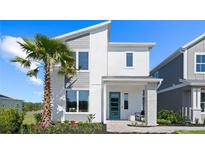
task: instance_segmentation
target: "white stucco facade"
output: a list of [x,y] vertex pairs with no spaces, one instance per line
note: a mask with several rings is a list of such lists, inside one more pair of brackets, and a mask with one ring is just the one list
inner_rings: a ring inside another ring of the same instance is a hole
[[[124,119],[128,120],[131,115],[135,115],[136,112],[141,112],[145,108],[146,124],[149,125],[156,126],[156,116],[157,112],[156,109],[157,99],[156,90],[161,80],[155,78],[149,77],[149,56],[150,50],[154,45],[154,43],[110,43],[109,40],[110,22],[106,22],[100,24],[56,37],[58,39],[63,40],[70,46],[71,46],[76,55],[83,51],[88,53],[88,69],[84,70],[79,70],[75,81],[70,87],[66,87],[67,84],[64,75],[58,75],[58,65],[51,70],[52,88],[52,105],[53,103],[52,117],[53,121],[61,120],[62,122],[66,120],[87,121],[88,114],[95,114],[94,122],[102,122],[106,123],[106,120],[115,119]],[[79,93],[83,90],[89,91],[88,104],[88,109],[83,112],[79,112]],[[66,94],[73,90],[76,91],[77,108],[75,112],[69,112],[66,106],[69,102]],[[130,53],[131,58],[130,62],[132,66],[127,67],[127,53]],[[128,105],[125,108],[125,100],[124,96],[125,92],[128,98],[126,100]],[[143,99],[143,90],[145,94],[146,99]],[[111,97],[112,92],[114,98],[116,93],[116,99]],[[77,57],[76,61],[78,64],[79,60]],[[147,86],[151,84],[155,86]],[[144,100],[144,108],[143,106],[143,102]]]

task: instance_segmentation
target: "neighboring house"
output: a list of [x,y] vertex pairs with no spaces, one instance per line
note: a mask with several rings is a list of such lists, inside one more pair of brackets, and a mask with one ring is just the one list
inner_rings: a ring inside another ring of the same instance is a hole
[[106,120],[115,120],[128,119],[137,112],[145,111],[145,121],[146,125],[152,126],[156,125],[157,105],[157,93],[156,91],[159,85],[162,80],[157,78],[149,77],[149,61],[150,49],[156,44],[151,42],[145,43],[115,42],[109,42],[110,25],[110,21],[108,21],[89,27],[56,37],[56,38],[65,42],[73,49],[76,59],[76,66],[79,70],[76,76],[72,77],[60,75],[58,73],[59,66],[55,66],[51,71],[52,87],[52,121],[61,120],[62,122],[66,120],[87,121],[88,114],[95,114],[94,122],[101,122],[106,123]]
[[21,113],[22,112],[23,100],[20,100],[16,99],[3,95],[0,94],[0,107],[12,107],[13,108],[18,107],[18,109]]
[[151,75],[157,77],[163,78],[162,84],[158,90],[158,111],[162,109],[168,109],[177,111],[181,111],[183,116],[184,116],[190,120],[194,123],[198,120],[202,123],[205,118],[205,33],[197,38],[183,46],[162,62],[151,71]]

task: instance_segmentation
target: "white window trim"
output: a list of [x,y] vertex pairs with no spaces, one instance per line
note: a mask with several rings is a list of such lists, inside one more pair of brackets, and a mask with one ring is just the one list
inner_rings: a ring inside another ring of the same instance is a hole
[[76,68],[78,69],[79,67],[79,52],[87,52],[88,54],[88,70],[81,70],[77,70],[77,72],[89,72],[89,67],[90,69],[89,65],[90,67],[90,61],[89,63],[90,59],[89,49],[75,49],[74,51],[76,54]]
[[188,64],[187,59],[187,48],[183,53],[183,78],[186,79],[187,79],[187,75],[188,77],[187,72],[187,68]]
[[[125,57],[124,55],[125,59],[125,64],[124,62],[125,66],[124,68],[127,69],[134,69],[134,51],[125,51]],[[127,53],[132,53],[132,66],[127,66]]]
[[196,52],[194,58],[194,73],[197,74],[205,74],[205,72],[197,72],[196,69],[196,63],[197,65],[196,61],[197,55],[205,55],[205,53],[200,52]]
[[[77,94],[76,98],[77,96],[76,102],[77,100],[77,111],[75,112],[67,112],[65,108],[65,110],[64,114],[90,114],[90,92],[88,88],[73,88],[71,89],[67,88],[64,90],[68,91],[72,91],[73,90],[77,91],[76,96]],[[79,112],[79,91],[82,91],[80,90],[85,90],[89,91],[88,106],[88,112]],[[66,106],[64,107],[66,108]]]

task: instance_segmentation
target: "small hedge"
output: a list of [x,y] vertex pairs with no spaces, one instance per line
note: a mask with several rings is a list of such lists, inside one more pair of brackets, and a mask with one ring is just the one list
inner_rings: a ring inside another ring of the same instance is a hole
[[161,124],[167,124],[165,123],[170,124],[181,124],[185,122],[184,118],[183,118],[179,112],[175,112],[171,110],[160,110],[162,111],[158,112],[157,119],[158,117],[158,123]]
[[83,123],[81,122],[76,125],[76,127],[72,127],[72,126],[70,122],[65,122],[67,123],[57,123],[46,129],[43,129],[41,128],[37,125],[22,125],[22,127],[20,133],[25,134],[99,134],[106,133],[106,129],[104,124],[100,123]]
[[24,114],[23,113],[19,113],[18,110],[19,109],[11,108],[0,108],[0,133],[18,133],[20,129],[23,122],[24,116]]
[[157,123],[161,125],[170,125],[171,123],[171,121],[169,120],[161,119],[157,119]]

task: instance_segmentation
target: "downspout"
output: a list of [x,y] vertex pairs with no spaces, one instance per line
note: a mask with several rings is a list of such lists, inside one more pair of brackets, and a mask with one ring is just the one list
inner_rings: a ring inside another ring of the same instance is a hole
[[163,80],[162,78],[159,82],[159,84],[157,86],[157,91],[158,89],[161,85]]

